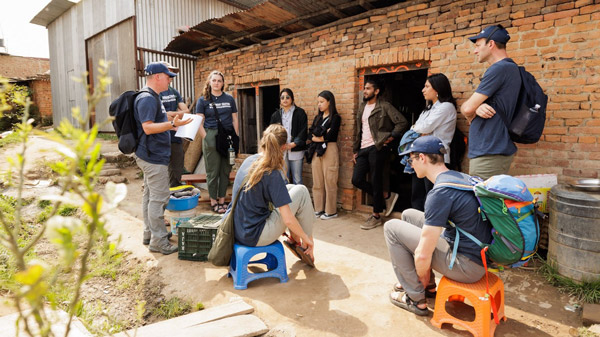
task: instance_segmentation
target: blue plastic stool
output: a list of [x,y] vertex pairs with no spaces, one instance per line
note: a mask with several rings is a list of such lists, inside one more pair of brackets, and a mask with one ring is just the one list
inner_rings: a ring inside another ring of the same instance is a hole
[[[248,283],[261,278],[274,277],[279,278],[281,283],[286,283],[288,279],[286,266],[285,255],[281,242],[277,241],[267,246],[253,247],[244,246],[239,244],[234,244],[234,250],[231,258],[228,276],[233,278],[234,288],[240,290],[247,289]],[[248,272],[248,264],[257,264],[258,262],[267,266],[267,271],[260,273],[252,273]],[[250,261],[251,258],[260,253],[267,253],[266,257],[257,261]]]

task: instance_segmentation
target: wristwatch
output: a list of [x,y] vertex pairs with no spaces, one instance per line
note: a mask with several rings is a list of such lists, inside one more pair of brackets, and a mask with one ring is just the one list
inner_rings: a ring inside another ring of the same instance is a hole
[[175,128],[174,120],[171,120],[170,122],[173,128],[174,126]]

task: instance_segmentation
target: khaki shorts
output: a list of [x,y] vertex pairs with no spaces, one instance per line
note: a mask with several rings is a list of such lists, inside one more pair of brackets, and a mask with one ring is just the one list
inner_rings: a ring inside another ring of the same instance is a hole
[[510,167],[514,157],[514,154],[509,156],[501,155],[486,155],[471,159],[469,163],[469,174],[473,176],[478,176],[484,179],[488,179],[492,176],[502,174],[508,174]]

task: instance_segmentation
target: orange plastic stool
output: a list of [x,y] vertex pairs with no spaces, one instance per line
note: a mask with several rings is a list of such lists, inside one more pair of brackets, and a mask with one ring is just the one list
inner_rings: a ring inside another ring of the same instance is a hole
[[[492,297],[486,296],[486,279],[484,275],[482,279],[475,283],[469,284],[457,282],[443,276],[437,288],[437,294],[435,302],[435,308],[431,324],[441,329],[443,323],[447,323],[459,325],[470,332],[476,337],[489,337],[493,336],[497,325],[492,316]],[[502,280],[492,273],[488,273],[489,285],[489,293],[493,296],[493,300],[496,304],[497,314],[498,320],[502,319],[506,321],[506,317],[504,313],[504,286]],[[475,310],[475,319],[471,322],[462,320],[450,314],[446,311],[446,301],[457,301],[464,302],[465,298],[469,300]]]

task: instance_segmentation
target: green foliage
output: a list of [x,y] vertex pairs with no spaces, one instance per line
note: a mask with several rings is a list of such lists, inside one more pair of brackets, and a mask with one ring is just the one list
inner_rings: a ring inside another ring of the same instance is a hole
[[112,141],[117,141],[118,139],[118,137],[113,133],[99,133],[98,136],[98,138],[105,140]]
[[3,94],[5,97],[4,101],[5,105],[5,109],[0,116],[0,131],[11,130],[15,124],[20,122],[25,114],[25,101],[31,96],[31,92],[27,86],[17,85],[11,85],[5,84],[6,89],[5,89]]
[[557,269],[548,262],[544,260],[538,255],[538,259],[542,261],[542,265],[538,270],[550,284],[559,288],[559,290],[577,298],[577,300],[587,303],[600,303],[600,281],[586,282],[578,282],[558,274]]
[[177,297],[175,297],[160,303],[156,306],[152,312],[152,314],[158,317],[166,319],[177,317],[190,312],[192,307],[190,303],[184,300]]
[[[89,116],[81,114],[78,108],[72,109],[72,115],[79,125],[73,125],[65,119],[51,134],[35,131],[32,126],[33,122],[29,114],[31,104],[26,91],[0,78],[0,118],[13,118],[13,113],[20,113],[20,122],[14,125],[17,140],[21,143],[21,151],[13,157],[6,158],[9,167],[5,182],[8,187],[16,189],[17,198],[0,197],[0,265],[2,288],[8,290],[19,313],[19,322],[28,336],[52,336],[51,328],[54,324],[44,313],[48,306],[65,308],[69,314],[65,335],[69,334],[73,315],[83,315],[87,309],[81,299],[81,285],[91,276],[89,268],[106,265],[106,269],[98,271],[100,275],[114,277],[110,269],[119,263],[120,254],[116,253],[115,244],[107,242],[108,234],[104,226],[104,214],[114,209],[127,193],[125,185],[107,184],[102,194],[96,191],[96,184],[104,162],[100,157],[100,145],[96,141],[99,124],[86,131]],[[34,133],[57,143],[56,152],[61,156],[60,160],[49,165],[58,176],[59,193],[44,198],[48,201],[39,204],[44,210],[37,227],[22,221],[22,208],[29,202],[21,197],[24,186],[24,172],[27,155],[27,139]],[[96,91],[86,96],[89,112],[104,97],[110,79],[106,77],[108,64],[102,61],[99,68],[99,83],[95,85]],[[44,236],[54,245],[59,257],[46,262],[35,258],[34,249]],[[24,311],[25,306],[32,310]]]
[[8,145],[17,143],[20,141],[18,133],[13,132],[5,137],[0,139],[0,148],[4,147]]

